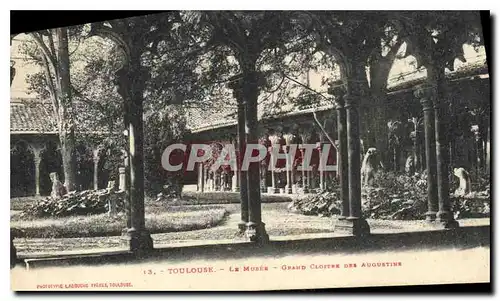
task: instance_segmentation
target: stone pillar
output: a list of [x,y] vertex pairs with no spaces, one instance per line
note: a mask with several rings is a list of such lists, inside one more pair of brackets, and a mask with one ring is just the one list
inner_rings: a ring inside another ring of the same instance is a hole
[[[310,171],[306,171],[305,168],[302,168],[301,174],[302,172],[302,189],[304,194],[307,193],[309,193],[308,183],[307,176],[309,172]],[[300,148],[302,159],[302,166],[304,163],[305,153],[305,149],[301,146],[301,150]]]
[[127,190],[126,175],[126,168],[124,167],[120,167],[119,170],[119,191],[125,191]]
[[211,191],[210,180],[210,173],[207,168],[206,170],[205,168],[205,184],[207,191]]
[[319,178],[320,182],[319,183],[319,187],[320,191],[324,190],[325,189],[324,176],[324,166],[326,166],[326,162],[323,162],[322,155],[322,149],[323,143],[318,141],[317,146],[319,157],[319,167],[318,165]]
[[313,182],[312,171],[307,171],[306,178],[306,185],[308,188],[310,192],[311,190],[315,188]]
[[99,181],[98,183],[99,177],[98,179],[99,171],[99,166],[100,154],[101,148],[98,148],[93,150],[93,161],[94,165],[93,178],[93,182],[94,190],[98,190],[100,188],[98,187]]
[[205,188],[205,176],[204,167],[203,163],[197,163],[199,164],[199,168],[198,175],[199,173],[198,185],[198,189],[200,192],[204,192]]
[[219,173],[218,172],[219,186],[219,191],[223,192],[225,189],[225,180],[224,173],[221,169]]
[[[264,159],[259,163],[260,165],[260,185],[261,193],[267,193],[267,176],[268,166],[269,152]],[[266,132],[259,140],[259,144],[263,145],[264,146],[266,150],[270,147],[271,143],[269,136]]]
[[267,186],[266,182],[267,174],[267,166],[264,164],[263,163],[260,167],[260,185],[261,193],[266,193],[267,191]]
[[35,196],[40,196],[40,168],[42,148],[32,148],[34,157],[35,169]]
[[279,191],[276,184],[275,164],[272,163],[276,161],[275,160],[273,151],[273,147],[275,147],[276,143],[275,139],[273,139],[270,147],[268,147],[268,152],[270,155],[270,159],[271,183],[272,186],[268,189],[267,193],[278,193]]
[[286,154],[286,168],[285,166],[286,174],[286,178],[285,193],[288,194],[292,194],[292,188],[291,169],[291,163],[290,154],[288,148],[288,146],[284,145],[286,146],[282,146],[283,149]]
[[[336,101],[338,140],[339,142],[336,161],[337,161],[338,170],[338,177],[341,190],[340,191],[340,197],[342,201],[342,210],[340,219],[345,219],[350,216],[349,201],[349,168],[348,154],[347,129],[347,124],[345,104],[343,99],[344,95],[339,94]],[[351,147],[355,147],[352,144]],[[356,161],[356,158],[352,159]],[[351,121],[352,123],[352,116]]]
[[438,208],[438,197],[436,169],[436,154],[434,122],[434,114],[430,91],[429,88],[423,88],[415,91],[415,96],[420,99],[420,103],[422,104],[424,117],[425,152],[426,161],[427,183],[427,192],[428,208],[426,214],[426,220],[433,221],[436,219],[436,215]]
[[235,192],[239,192],[239,185],[238,172],[236,171],[235,170],[231,178],[231,191]]
[[[355,89],[350,88],[352,92],[344,97],[346,114],[347,158],[348,183],[349,216],[345,219],[339,219],[335,227],[335,232],[342,232],[350,235],[359,236],[370,234],[370,227],[362,215],[361,204],[361,160],[359,126],[360,126],[358,109],[361,95],[351,93],[360,93]],[[343,209],[343,214],[347,213],[347,209]],[[341,175],[345,173],[345,169],[341,173]]]
[[436,98],[440,95],[437,93],[434,103],[435,134],[436,142],[436,148],[437,182],[439,205],[439,210],[436,215],[436,221],[442,224],[446,228],[455,228],[459,226],[452,213],[449,195],[448,160],[449,158],[447,138],[447,124],[446,120],[447,112],[446,104],[442,99]]
[[[124,149],[123,151],[122,149],[123,159],[124,184],[123,186],[125,193],[125,209],[127,217],[127,221],[126,228],[122,230],[122,236],[127,239],[127,243],[128,243],[127,234],[128,230],[131,226],[131,213],[130,190],[130,178],[129,176],[130,172],[129,167],[130,165],[128,153],[128,150]],[[128,137],[128,131],[126,131],[127,135]],[[125,109],[125,112],[127,112],[127,109]],[[122,185],[122,182],[120,182],[120,185]],[[121,171],[119,170],[119,171],[121,175]]]
[[143,69],[140,65],[140,58],[135,52],[129,59],[128,64],[117,71],[118,87],[119,94],[123,97],[126,107],[126,111],[125,121],[128,125],[129,150],[130,194],[130,226],[126,234],[130,250],[137,253],[141,253],[153,249],[153,242],[149,232],[145,228],[144,194],[144,154],[143,149],[144,145],[143,118],[143,94],[146,79],[147,81],[148,71]]
[[233,81],[228,84],[228,88],[233,89],[233,96],[237,101],[237,143],[238,147],[237,152],[238,179],[241,204],[241,219],[238,225],[239,230],[242,232],[246,231],[249,220],[249,206],[248,183],[248,175],[247,170],[242,170],[241,165],[246,148],[246,135],[247,135],[245,127],[246,123],[245,108],[245,100],[243,92],[243,82],[240,75],[233,78]]
[[[247,227],[247,235],[250,240],[255,242],[262,243],[268,241],[269,237],[265,229],[265,225],[262,221],[261,208],[261,192],[259,188],[260,170],[260,162],[250,162],[249,169],[247,174],[248,192],[249,211]],[[261,79],[260,74],[256,72],[250,72],[243,75],[243,96],[245,100],[245,115],[247,144],[257,144],[259,139],[258,120],[258,102],[259,86]]]
[[[292,191],[288,193],[297,193],[297,185],[296,181],[297,171],[294,165],[295,161],[296,153],[292,157],[289,153],[288,155],[289,163],[288,169],[290,170],[289,177],[289,186],[291,190]],[[296,124],[292,129],[290,134],[285,137],[287,138],[285,138],[287,146],[296,145],[298,146],[299,142],[298,135],[298,127]],[[297,151],[299,151],[298,148]]]

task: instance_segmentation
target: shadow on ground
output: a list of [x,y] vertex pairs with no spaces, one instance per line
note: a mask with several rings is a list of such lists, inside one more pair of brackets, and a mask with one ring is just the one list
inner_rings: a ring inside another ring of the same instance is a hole
[[21,264],[29,263],[30,268],[54,266],[83,265],[98,265],[128,263],[144,263],[161,260],[166,260],[173,263],[192,260],[207,260],[242,259],[256,257],[271,257],[278,258],[291,255],[305,255],[348,254],[378,252],[398,252],[416,250],[467,249],[490,246],[490,226],[474,226],[448,230],[385,234],[374,234],[364,237],[338,237],[277,241],[271,241],[263,245],[248,242],[210,245],[174,247],[158,248],[140,257],[129,252],[100,253],[81,255],[72,255],[31,259],[26,259]]

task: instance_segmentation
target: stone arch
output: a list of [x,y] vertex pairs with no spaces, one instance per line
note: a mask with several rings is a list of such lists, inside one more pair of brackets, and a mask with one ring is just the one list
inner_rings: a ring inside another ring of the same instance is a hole
[[59,146],[55,142],[49,141],[46,145],[45,149],[41,152],[40,173],[40,195],[50,195],[52,183],[48,175],[52,172],[56,172],[58,175],[61,182],[64,183],[64,175],[62,161],[62,157]]
[[10,160],[11,167],[10,174],[11,172],[10,179],[11,197],[17,197],[35,195],[35,164],[33,151],[29,143],[22,139],[17,139],[11,146]]

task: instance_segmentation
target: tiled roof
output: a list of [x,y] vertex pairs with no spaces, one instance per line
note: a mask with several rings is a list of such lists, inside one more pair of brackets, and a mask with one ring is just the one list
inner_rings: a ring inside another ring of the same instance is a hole
[[[52,106],[52,104],[47,102],[42,102],[36,99],[13,99],[10,104],[10,130],[11,134],[58,134],[56,120]],[[102,126],[95,125],[93,117],[94,112],[89,111],[85,111],[85,107],[81,104],[76,103],[76,106],[81,105],[79,120],[80,124],[80,131],[86,132],[90,129],[91,133],[100,133],[107,132],[107,129]]]
[[23,134],[32,133],[56,133],[56,127],[54,121],[52,108],[50,103],[43,103],[35,101],[17,99],[10,102],[10,132],[13,133]]
[[[201,132],[212,129],[235,125],[237,124],[236,115],[237,108],[235,102],[218,108],[205,107],[201,109],[194,108],[189,110],[187,121],[189,129],[193,132]],[[275,116],[288,116],[309,113],[313,110],[320,111],[333,108],[333,104],[327,100],[322,100],[319,104],[309,107],[296,107],[289,103],[280,108],[270,105],[270,101],[260,101],[258,108],[258,116],[259,120],[269,118]],[[388,92],[394,92],[410,88],[425,81],[426,74],[425,70],[410,73],[403,76],[394,77],[389,80],[388,87]],[[488,69],[485,58],[476,60],[468,64],[464,65],[452,72],[447,72],[447,78],[451,80],[471,76],[488,73]]]
[[[425,69],[423,69],[407,74],[403,74],[389,79],[388,84],[388,91],[393,92],[405,89],[410,88],[416,85],[424,82],[427,74]],[[458,68],[454,71],[446,73],[446,77],[450,80],[472,76],[482,74],[488,74],[488,68],[486,58],[482,59],[480,58],[476,60],[462,66]]]
[[[235,101],[232,97],[230,102],[225,103],[223,106],[213,107],[207,106],[200,108],[191,108],[186,112],[187,116],[187,124],[189,129],[193,132],[201,132],[216,128],[237,125],[237,106]],[[268,119],[273,117],[294,115],[308,112],[314,109],[318,111],[333,108],[333,103],[328,101],[320,101],[320,103],[310,107],[299,107],[289,104],[279,107],[271,104],[272,100],[264,98],[259,99],[258,110],[258,120]]]
[[[56,128],[50,103],[42,103],[31,100],[13,100],[11,103],[10,129],[11,133],[56,133]],[[207,102],[203,107],[193,107],[186,110],[187,124],[188,128],[193,132],[201,132],[216,128],[237,125],[236,115],[237,111],[236,101],[231,97],[225,97],[226,102],[218,101]],[[298,107],[286,102],[280,107],[272,104],[273,98],[264,96],[259,99],[258,112],[258,119],[260,120],[280,116],[287,116],[301,114],[309,112],[313,110],[320,111],[330,109],[334,106],[329,100],[322,100],[319,104],[309,107]],[[402,79],[391,79],[389,82],[389,92],[396,91],[411,87],[425,80],[425,73],[417,72],[406,76]],[[448,74],[451,79],[487,73],[488,69],[485,60],[480,60]]]

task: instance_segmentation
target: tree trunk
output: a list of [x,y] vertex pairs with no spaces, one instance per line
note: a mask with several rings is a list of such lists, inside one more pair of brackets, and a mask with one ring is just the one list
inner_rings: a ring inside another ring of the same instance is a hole
[[367,111],[368,116],[365,120],[366,124],[363,126],[363,120],[361,125],[367,144],[365,144],[365,148],[376,147],[379,152],[381,162],[386,166],[390,159],[387,155],[388,148],[387,131],[387,85],[390,71],[393,65],[398,50],[402,44],[402,40],[399,40],[391,49],[387,55],[383,57],[379,54],[371,57],[369,66],[370,70],[370,87],[371,97],[370,102],[363,109]]
[[72,116],[69,111],[71,110],[71,95],[70,72],[70,66],[68,44],[67,28],[56,28],[57,42],[58,69],[59,67],[57,80],[59,83],[59,112],[61,124],[59,126],[59,133],[63,165],[64,172],[65,186],[68,192],[75,190],[76,165],[75,148],[75,140]]
[[[247,234],[251,241],[262,243],[268,241],[269,237],[266,232],[265,225],[262,221],[261,199],[260,180],[260,162],[251,162],[248,168],[247,177],[248,213]],[[246,140],[247,144],[257,144],[259,138],[258,115],[258,96],[260,92],[259,88],[260,74],[255,71],[255,62],[252,68],[248,68],[243,73],[243,93],[245,101],[245,118]]]
[[387,119],[386,117],[387,113],[385,101],[385,95],[379,94],[381,95],[372,95],[371,103],[363,107],[365,118],[361,121],[363,134],[362,137],[363,141],[367,141],[364,144],[365,150],[374,146],[378,151],[381,161],[386,167],[387,159],[388,142],[387,127]]

